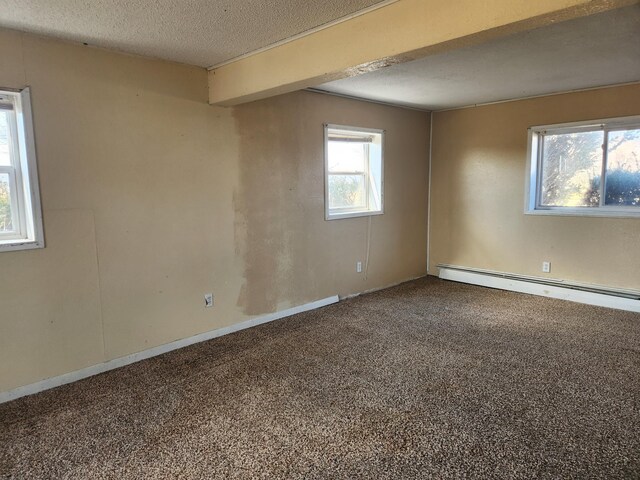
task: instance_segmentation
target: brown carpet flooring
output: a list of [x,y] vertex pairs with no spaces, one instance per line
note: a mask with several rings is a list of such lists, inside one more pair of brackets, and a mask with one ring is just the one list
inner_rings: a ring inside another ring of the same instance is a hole
[[177,351],[80,382],[0,406],[0,479],[197,479],[294,478],[317,479],[358,478],[374,479],[447,478],[640,478],[640,315],[430,279],[422,279]]

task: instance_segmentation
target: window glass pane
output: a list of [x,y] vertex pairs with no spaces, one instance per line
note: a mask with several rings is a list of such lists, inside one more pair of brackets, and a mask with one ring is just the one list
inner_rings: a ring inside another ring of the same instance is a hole
[[366,201],[364,175],[329,175],[328,179],[329,185],[329,209],[342,208],[357,208],[366,206]]
[[11,164],[9,149],[8,137],[9,135],[7,117],[7,112],[0,110],[0,166],[10,166]]
[[602,148],[604,136],[603,131],[544,135],[542,175],[540,203],[544,206],[585,207],[598,206],[600,199],[599,189],[603,155]]
[[365,143],[345,141],[328,141],[328,166],[329,172],[365,172]]
[[14,227],[12,221],[11,203],[10,194],[11,194],[10,189],[9,175],[5,173],[0,173],[0,234],[14,231]]
[[640,206],[640,129],[630,129],[626,130],[609,132],[608,145],[605,204],[611,206]]

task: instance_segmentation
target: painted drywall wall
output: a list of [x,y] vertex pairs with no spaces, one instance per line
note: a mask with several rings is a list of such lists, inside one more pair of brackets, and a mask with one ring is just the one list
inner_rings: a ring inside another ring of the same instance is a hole
[[[628,85],[435,113],[433,117],[430,273],[437,274],[437,264],[442,263],[633,289],[640,289],[640,218],[614,218],[524,215],[524,200],[527,130],[528,126],[640,114],[640,85]],[[548,275],[541,272],[542,261],[551,261],[551,271]]]
[[[0,253],[0,391],[5,391],[152,347],[335,294],[347,295],[413,278],[426,273],[426,225],[428,117],[423,113],[303,92],[246,105],[236,110],[208,106],[206,70],[119,54],[2,29],[0,33],[0,86],[13,87],[31,86],[46,242],[46,249]],[[366,217],[324,222],[322,133],[324,121],[380,128],[387,130],[385,215],[371,219],[369,277],[355,273],[355,261],[365,259],[369,225]],[[204,309],[203,294],[214,292],[215,308]]]
[[[298,92],[234,108],[237,129],[241,134],[239,154],[239,187],[236,193],[236,244],[244,260],[244,282],[239,304],[249,314],[280,309],[309,301],[311,291],[326,296],[338,292],[373,289],[378,285],[389,285],[400,279],[426,274],[426,210],[428,163],[428,137],[419,129],[428,127],[428,114],[370,104],[355,104],[351,100],[314,93]],[[326,221],[324,217],[324,182],[323,127],[324,123],[385,129],[385,168],[384,215]],[[363,262],[365,272],[358,274],[355,268],[358,260]]]

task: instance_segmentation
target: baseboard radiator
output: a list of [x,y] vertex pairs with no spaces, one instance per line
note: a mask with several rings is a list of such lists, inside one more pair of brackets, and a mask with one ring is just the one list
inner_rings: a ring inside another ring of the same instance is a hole
[[447,280],[499,289],[548,297],[640,313],[640,291],[627,289],[613,288],[597,285],[574,282],[502,272],[445,264],[439,264],[439,278]]

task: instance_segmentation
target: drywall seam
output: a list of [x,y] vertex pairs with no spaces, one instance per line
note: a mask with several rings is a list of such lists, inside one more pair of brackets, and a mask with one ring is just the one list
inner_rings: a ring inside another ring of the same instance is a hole
[[13,400],[67,384],[125,366],[175,350],[259,325],[300,313],[320,308],[338,302],[340,297],[336,295],[284,310],[256,317],[249,320],[225,327],[206,332],[112,360],[58,376],[47,379],[0,393],[0,404]]
[[586,304],[640,313],[640,300],[610,295],[539,283],[511,278],[499,277],[490,274],[477,271],[466,271],[440,266],[439,278],[447,280],[528,294],[571,301]]
[[103,293],[101,285],[101,277],[100,260],[97,231],[94,209],[91,209],[91,214],[94,240],[95,244],[95,257],[97,273],[98,301],[98,309],[99,313],[101,330],[103,352],[103,359],[107,358],[106,338],[103,307]]

